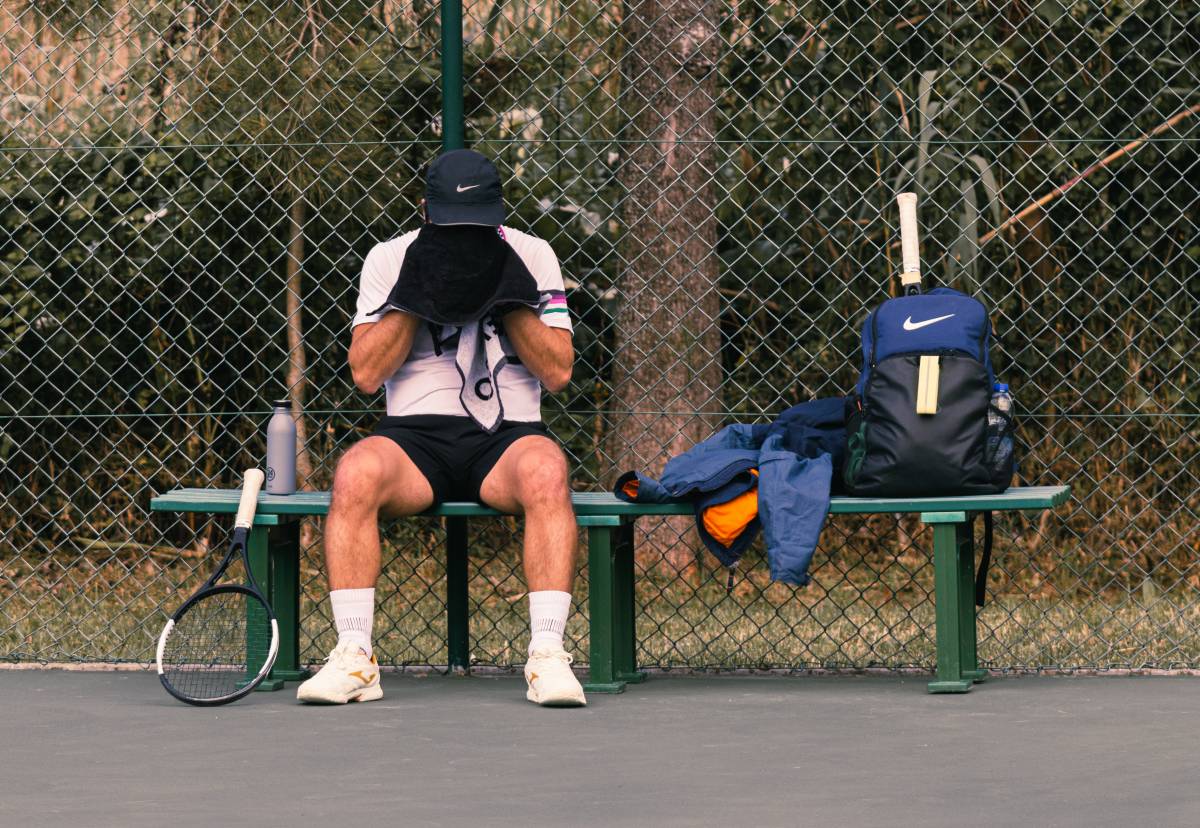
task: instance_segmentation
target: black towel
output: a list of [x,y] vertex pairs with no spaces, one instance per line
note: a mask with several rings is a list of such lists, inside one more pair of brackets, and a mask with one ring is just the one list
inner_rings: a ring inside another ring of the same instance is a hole
[[389,309],[403,310],[438,324],[460,327],[479,320],[495,308],[497,317],[513,305],[537,306],[540,298],[536,281],[518,254],[501,236],[497,228],[471,225],[445,226],[425,224],[406,251],[398,276],[385,304],[370,313],[376,314]]

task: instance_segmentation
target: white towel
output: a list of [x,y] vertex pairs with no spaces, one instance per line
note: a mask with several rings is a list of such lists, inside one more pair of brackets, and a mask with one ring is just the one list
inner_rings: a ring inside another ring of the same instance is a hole
[[476,322],[461,327],[455,361],[463,383],[458,397],[467,414],[489,434],[494,432],[503,421],[504,409],[499,390],[498,374],[508,363],[494,319],[489,315]]

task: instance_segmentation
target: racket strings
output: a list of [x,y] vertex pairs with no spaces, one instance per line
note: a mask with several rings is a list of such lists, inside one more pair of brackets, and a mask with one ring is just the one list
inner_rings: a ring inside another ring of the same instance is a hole
[[239,591],[225,591],[207,594],[194,602],[176,622],[165,642],[162,659],[164,680],[184,696],[199,700],[223,698],[237,692],[246,682],[257,676],[267,661],[271,638],[270,622],[266,609],[257,599]]

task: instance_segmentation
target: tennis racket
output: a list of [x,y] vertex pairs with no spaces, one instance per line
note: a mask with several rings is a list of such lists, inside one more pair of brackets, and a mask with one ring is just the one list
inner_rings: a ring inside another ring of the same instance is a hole
[[[247,552],[247,541],[264,475],[260,469],[249,469],[245,473],[232,539],[228,551],[214,573],[167,621],[158,639],[156,660],[159,677],[166,691],[181,701],[196,705],[221,705],[245,696],[261,683],[272,667],[278,652],[279,636],[277,618],[254,581]],[[246,584],[218,583],[239,553],[246,573]]]
[[901,282],[902,290],[905,295],[913,295],[921,293],[921,283],[916,194],[911,192],[897,194],[897,202],[899,209],[902,255],[902,265]]

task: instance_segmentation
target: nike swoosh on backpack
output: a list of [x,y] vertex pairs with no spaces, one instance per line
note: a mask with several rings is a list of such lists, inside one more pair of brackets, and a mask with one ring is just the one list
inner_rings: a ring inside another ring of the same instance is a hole
[[476,188],[481,185],[470,185],[465,187],[461,185],[456,185],[456,191],[460,193]]
[[920,322],[914,323],[910,316],[904,321],[903,326],[904,330],[909,331],[914,331],[952,317],[956,314],[950,314],[925,320]]

